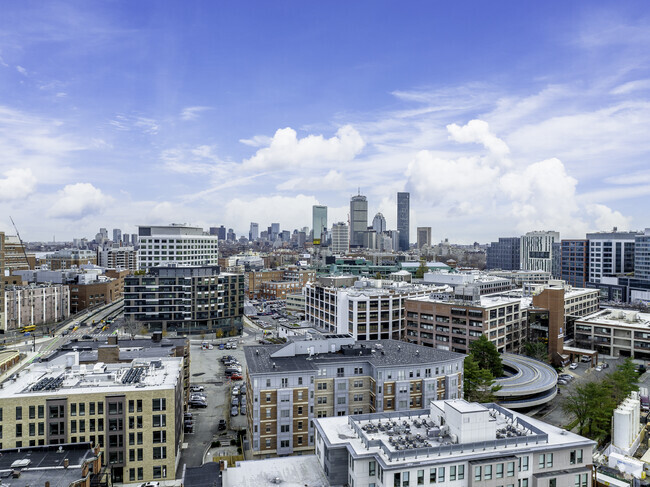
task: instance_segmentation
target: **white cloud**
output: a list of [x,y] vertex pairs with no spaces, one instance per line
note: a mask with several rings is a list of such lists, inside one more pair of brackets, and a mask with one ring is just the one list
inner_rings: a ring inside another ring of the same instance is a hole
[[200,113],[211,109],[211,107],[205,106],[190,106],[192,107],[187,107],[182,110],[180,116],[183,121],[188,121],[195,120],[199,117]]
[[338,129],[335,136],[326,139],[321,135],[309,135],[299,140],[295,130],[291,128],[278,129],[267,147],[258,150],[255,155],[243,162],[243,168],[248,169],[282,169],[286,170],[298,167],[322,165],[326,163],[334,162],[343,163],[351,160],[362,151],[365,145],[360,133],[349,124]]
[[23,67],[17,64],[16,69],[21,75],[26,76],[28,75],[27,70]]
[[159,124],[155,119],[134,115],[127,115],[119,114],[107,123],[119,131],[138,131],[149,135],[153,135],[157,134],[160,128]]
[[510,152],[508,147],[503,140],[500,139],[490,132],[487,122],[480,120],[472,120],[465,125],[461,127],[456,124],[451,124],[447,126],[450,139],[462,143],[480,143],[500,160],[503,160]]
[[216,147],[208,145],[200,145],[195,147],[181,147],[166,149],[161,154],[161,158],[166,168],[171,171],[184,174],[212,174],[216,169],[218,164],[223,163],[215,153]]
[[330,190],[343,191],[350,187],[350,181],[347,180],[341,172],[335,170],[331,170],[323,176],[303,177],[292,178],[278,185],[277,189],[281,191],[302,190],[300,191],[311,190],[328,189]]
[[32,170],[28,168],[17,168],[9,170],[4,173],[4,177],[0,179],[0,201],[6,201],[15,200],[26,197],[33,192],[36,185],[36,179],[32,172]]
[[632,219],[623,215],[619,212],[613,210],[602,204],[592,204],[585,207],[591,219],[595,222],[595,228],[607,230],[616,227],[622,230],[630,230],[632,226]]
[[239,142],[246,145],[253,147],[261,147],[270,145],[272,138],[264,135],[256,135],[251,138],[247,139],[240,139]]
[[112,202],[112,198],[106,195],[99,189],[89,183],[78,183],[67,185],[61,190],[57,194],[56,200],[47,213],[50,217],[61,218],[79,219],[100,212]]
[[610,91],[611,94],[616,95],[626,95],[635,91],[650,90],[650,79],[642,79],[638,80],[630,81],[616,87]]

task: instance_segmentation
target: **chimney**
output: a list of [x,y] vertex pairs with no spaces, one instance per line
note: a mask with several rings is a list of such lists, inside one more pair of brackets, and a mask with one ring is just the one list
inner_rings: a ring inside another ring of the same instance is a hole
[[117,335],[110,335],[109,334],[107,343],[110,345],[118,345],[118,339]]
[[162,339],[162,331],[156,331],[152,333],[152,337],[151,338],[153,342],[160,342]]
[[67,458],[65,458],[63,464],[64,468],[66,468],[66,470],[69,466],[69,459]]

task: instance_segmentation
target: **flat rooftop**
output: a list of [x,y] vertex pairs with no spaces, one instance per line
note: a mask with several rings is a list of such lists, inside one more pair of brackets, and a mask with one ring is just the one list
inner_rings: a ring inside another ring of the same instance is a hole
[[154,360],[136,359],[129,363],[110,364],[98,363],[91,365],[79,364],[79,357],[77,353],[72,352],[48,363],[35,363],[4,381],[0,390],[0,398],[15,398],[23,395],[58,396],[64,394],[113,393],[143,388],[152,389],[164,389],[175,388],[182,366],[182,358],[158,358]]
[[280,485],[284,487],[295,487],[314,486],[329,487],[329,482],[315,455],[306,455],[304,456],[293,456],[252,461],[237,462],[236,467],[230,467],[223,472],[222,483],[224,487],[276,487]]
[[461,359],[464,355],[459,353],[432,348],[395,340],[356,341],[356,348],[363,354],[355,353],[345,354],[341,351],[333,353],[320,353],[310,356],[306,354],[286,357],[271,357],[274,353],[279,351],[288,345],[259,345],[245,346],[244,350],[249,373],[255,374],[309,370],[318,370],[321,365],[329,363],[366,362],[378,367],[413,365],[422,365],[428,363],[439,363]]
[[621,326],[629,328],[636,328],[644,330],[650,330],[650,313],[642,313],[632,309],[620,309],[608,308],[576,320],[584,323],[608,325],[611,326]]
[[532,300],[531,298],[513,295],[509,295],[507,290],[506,292],[493,294],[481,295],[478,301],[460,300],[451,298],[449,299],[445,299],[430,295],[414,297],[409,299],[418,301],[433,302],[455,305],[461,307],[490,308],[498,306],[513,304],[519,304],[521,309],[527,308]]

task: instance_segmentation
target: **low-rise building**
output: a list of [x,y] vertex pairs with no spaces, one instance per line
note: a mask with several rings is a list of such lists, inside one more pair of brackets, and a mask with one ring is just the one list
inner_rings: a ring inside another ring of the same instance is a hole
[[424,274],[424,282],[440,286],[447,285],[451,286],[455,289],[460,287],[463,288],[474,288],[478,289],[480,295],[498,293],[512,289],[513,285],[510,279],[491,275],[481,272],[476,271],[468,272],[454,272],[441,271],[437,272],[428,272]]
[[469,403],[463,400],[433,401],[429,408],[424,410],[315,419],[315,452],[331,486],[364,486],[369,485],[402,487],[411,485],[478,486],[556,487],[565,486],[592,487],[592,452],[596,442],[575,434],[494,404]]
[[547,284],[552,278],[550,271],[534,270],[488,270],[487,274],[498,277],[509,279],[515,287],[521,287],[527,284],[533,283],[536,284]]
[[292,267],[285,269],[265,270],[253,271],[246,273],[246,278],[248,282],[248,297],[251,299],[257,299],[262,297],[260,293],[263,283],[274,282],[292,282],[296,283],[296,289],[301,289],[309,282],[314,280],[316,274],[314,270],[308,269],[301,269],[297,267]]
[[261,299],[268,300],[285,300],[289,294],[297,293],[302,291],[303,285],[297,281],[286,281],[270,281],[262,282],[259,289],[257,298]]
[[24,326],[33,325],[53,324],[66,319],[70,316],[70,291],[68,285],[56,284],[32,284],[24,286],[7,286],[4,297],[5,301],[6,319],[2,326],[3,331],[16,330]]
[[305,308],[305,296],[301,293],[286,294],[286,310],[290,311],[303,313]]
[[127,322],[134,321],[152,330],[171,331],[194,334],[209,332],[219,332],[223,334],[236,334],[241,332],[244,302],[244,276],[240,274],[220,273],[219,266],[205,266],[201,267],[156,267],[149,269],[148,274],[130,276],[126,278],[124,295],[125,301],[124,315]]
[[139,252],[132,246],[125,247],[121,247],[99,248],[97,251],[97,262],[99,266],[114,269],[128,269],[134,271],[139,270]]
[[393,339],[398,340],[404,336],[405,301],[411,298],[428,295],[435,290],[430,286],[418,285],[379,279],[367,279],[363,278],[355,282],[353,287],[347,288],[324,287],[318,284],[310,283],[305,288],[305,320],[329,333],[348,334],[359,340]]
[[296,338],[284,345],[245,346],[247,367],[248,401],[247,418],[253,456],[260,457],[292,454],[313,451],[314,444],[313,418],[392,411],[405,411],[421,409],[433,399],[462,398],[463,355],[392,340],[384,340],[360,343],[348,336],[326,336],[321,340],[301,340]]
[[83,265],[97,265],[97,255],[94,251],[81,249],[62,249],[46,255],[44,259],[41,259],[41,263],[46,264],[49,270],[59,270],[70,269],[74,267],[80,267]]
[[134,360],[129,364],[108,364],[98,363],[91,367],[78,363],[78,355],[72,352],[46,364],[33,364],[3,384],[0,394],[0,409],[3,413],[2,446],[6,448],[26,448],[38,446],[88,442],[101,449],[103,465],[110,467],[113,482],[127,482],[174,479],[177,461],[183,439],[183,393],[182,358],[162,358],[154,360]]

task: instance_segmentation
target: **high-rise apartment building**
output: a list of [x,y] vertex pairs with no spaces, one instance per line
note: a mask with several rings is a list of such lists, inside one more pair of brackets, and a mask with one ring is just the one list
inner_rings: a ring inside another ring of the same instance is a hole
[[374,230],[378,236],[387,230],[386,225],[386,220],[382,213],[378,212],[374,217],[373,219],[372,230]]
[[584,288],[589,280],[589,241],[585,239],[575,239],[571,240],[561,240],[561,279],[573,286],[577,287]]
[[348,225],[343,222],[333,223],[332,230],[331,252],[334,254],[345,254],[349,253],[350,244],[349,229]]
[[559,241],[560,236],[558,232],[550,231],[535,231],[527,233],[521,237],[520,260],[520,268],[523,270],[541,270],[549,272],[553,272],[553,257],[554,243]]
[[368,209],[367,197],[359,194],[352,197],[350,203],[350,247],[363,248],[367,246]]
[[432,231],[431,227],[417,227],[417,246],[420,250],[424,245],[431,246],[431,231]]
[[131,245],[135,247],[138,246],[139,242],[138,234],[134,234],[131,234]]
[[171,265],[184,266],[209,266],[218,264],[218,244],[219,236],[205,234],[202,228],[175,224],[167,226],[139,226],[139,237],[140,241],[139,258],[141,269],[148,269],[158,266],[167,266]]
[[250,223],[249,236],[249,241],[254,242],[258,240],[259,238],[259,224],[257,223],[252,222]]
[[406,192],[397,192],[397,229],[399,232],[399,251],[408,251],[410,244],[409,234],[410,222],[410,193]]
[[113,232],[113,242],[118,244],[121,243],[122,237],[122,233],[121,229],[113,229],[112,234]]
[[650,228],[646,228],[643,234],[635,236],[635,249],[634,272],[635,279],[650,281]]
[[138,251],[131,247],[112,247],[110,248],[98,248],[97,253],[97,265],[107,268],[116,269],[127,269],[135,271],[139,269]]
[[327,206],[318,205],[314,205],[312,209],[313,217],[313,241],[314,245],[320,245],[325,242],[323,242],[323,234],[327,232]]
[[403,342],[391,340],[357,343],[352,338],[333,335],[314,340],[297,340],[288,344],[245,347],[247,374],[248,429],[254,457],[290,455],[313,451],[315,446],[313,420],[319,418],[384,412],[420,410],[432,400],[462,397],[463,356],[455,353],[421,347]]
[[610,277],[622,274],[630,273],[634,271],[635,247],[635,240],[637,236],[640,236],[639,232],[618,232],[615,227],[612,232],[600,232],[587,234],[586,237],[589,242],[589,278],[591,282],[600,283],[603,277]]
[[521,241],[521,237],[498,238],[498,242],[492,242],[486,252],[486,269],[519,270],[520,266],[521,251],[520,247]]

